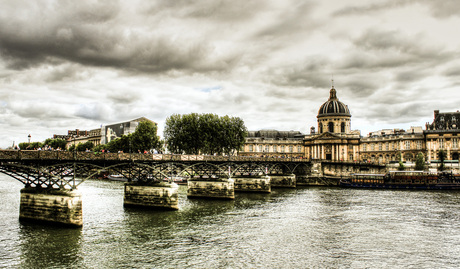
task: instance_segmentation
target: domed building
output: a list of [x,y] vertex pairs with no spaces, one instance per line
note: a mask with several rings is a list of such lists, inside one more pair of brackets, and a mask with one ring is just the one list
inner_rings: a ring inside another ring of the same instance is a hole
[[351,131],[351,114],[347,105],[339,101],[336,90],[333,85],[330,91],[330,95],[328,100],[320,106],[317,117],[318,127],[318,133],[313,126],[311,129],[311,133],[304,138],[305,157],[309,159],[317,159],[335,161],[354,161],[359,159],[359,151],[360,131]]
[[320,108],[317,115],[318,121],[318,130],[320,134],[327,132],[332,133],[349,133],[350,131],[351,115],[348,106],[338,100],[334,87],[333,85],[330,91],[330,95],[329,100],[324,103]]

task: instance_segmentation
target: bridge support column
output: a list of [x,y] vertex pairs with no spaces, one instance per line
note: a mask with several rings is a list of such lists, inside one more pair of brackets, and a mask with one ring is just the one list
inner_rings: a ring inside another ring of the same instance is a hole
[[270,193],[271,191],[270,177],[268,176],[260,176],[248,177],[250,176],[245,177],[241,176],[242,177],[238,177],[234,178],[234,183],[235,191],[248,192],[257,192]]
[[20,209],[19,219],[51,223],[69,226],[80,227],[83,225],[82,214],[82,205],[81,194],[75,190],[68,190],[46,189],[26,187],[21,190]]
[[144,207],[179,210],[178,201],[178,185],[174,183],[162,182],[156,183],[153,185],[146,186],[138,185],[135,183],[127,182],[129,183],[125,183],[124,196],[124,207]]
[[231,179],[221,179],[218,181],[202,180],[198,180],[188,179],[188,185],[187,196],[191,198],[195,198],[199,197],[204,198],[232,199],[234,199],[234,180],[230,178]]
[[289,174],[291,175],[270,175],[271,181],[271,186],[274,187],[282,187],[295,188],[296,186],[296,178],[294,174]]

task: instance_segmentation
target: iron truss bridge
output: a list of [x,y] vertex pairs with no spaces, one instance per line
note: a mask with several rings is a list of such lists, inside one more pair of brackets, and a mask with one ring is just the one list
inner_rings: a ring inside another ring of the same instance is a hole
[[132,182],[137,182],[141,185],[150,185],[162,181],[172,181],[182,179],[191,179],[216,181],[233,177],[292,174],[305,175],[310,173],[311,163],[304,159],[225,156],[153,154],[121,153],[103,153],[56,151],[34,151],[0,150],[0,173],[8,175],[18,180],[28,187],[62,189],[75,189],[87,179],[101,177],[111,177]]

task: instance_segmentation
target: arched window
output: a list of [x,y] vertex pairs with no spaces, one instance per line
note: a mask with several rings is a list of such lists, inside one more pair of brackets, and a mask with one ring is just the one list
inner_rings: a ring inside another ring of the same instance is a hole
[[329,122],[328,125],[328,131],[332,133],[334,132],[334,123],[333,122]]
[[341,133],[345,133],[345,124],[343,121],[341,124]]

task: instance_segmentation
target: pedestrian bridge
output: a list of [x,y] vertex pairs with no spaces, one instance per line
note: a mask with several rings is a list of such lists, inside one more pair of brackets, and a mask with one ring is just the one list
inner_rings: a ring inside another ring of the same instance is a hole
[[130,182],[138,182],[146,185],[167,180],[172,180],[177,177],[206,179],[229,178],[237,176],[290,174],[309,174],[311,167],[311,162],[305,159],[226,156],[156,154],[122,153],[109,153],[50,151],[6,150],[0,150],[0,172],[8,175],[20,181],[27,187],[49,188],[56,189],[75,189],[87,179],[105,175],[116,175],[121,176]]
[[136,206],[178,210],[178,186],[173,181],[178,178],[187,178],[187,197],[194,198],[235,199],[234,191],[246,191],[267,193],[271,192],[271,187],[294,187],[302,181],[309,184],[311,180],[324,180],[323,174],[329,173],[333,175],[352,172],[369,166],[356,163],[317,161],[289,158],[189,155],[122,153],[99,153],[87,152],[0,150],[0,172],[10,176],[23,183],[25,187],[21,190],[20,212],[19,219],[25,220],[41,221],[81,227],[83,223],[82,216],[82,199],[77,187],[86,180],[107,175],[116,175],[126,180],[123,206]]

